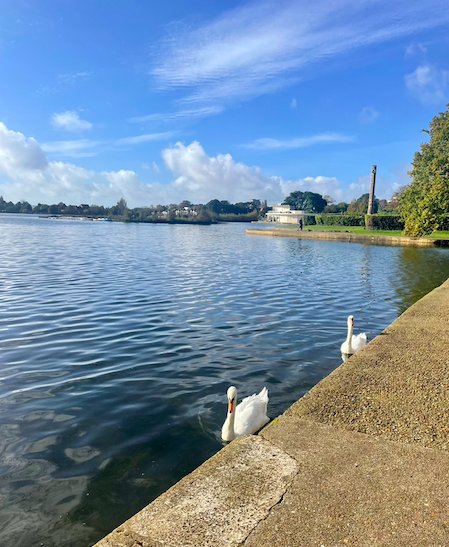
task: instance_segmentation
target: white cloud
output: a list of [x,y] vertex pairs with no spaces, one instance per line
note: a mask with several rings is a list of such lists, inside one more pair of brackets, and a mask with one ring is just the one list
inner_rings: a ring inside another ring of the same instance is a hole
[[226,199],[232,202],[241,201],[246,201],[252,198],[266,199],[271,203],[276,203],[283,200],[292,190],[307,190],[342,197],[344,193],[339,182],[336,178],[319,176],[306,178],[292,181],[277,177],[266,176],[259,167],[250,167],[242,163],[236,163],[229,154],[220,154],[215,157],[209,157],[198,142],[193,142],[187,146],[179,142],[174,147],[166,149],[161,153],[167,167],[177,179],[170,185],[177,190],[178,195],[195,202],[206,202],[213,198]]
[[425,64],[420,66],[412,73],[405,76],[405,82],[407,87],[412,94],[424,104],[438,104],[446,102],[449,94],[449,71],[441,69],[429,64]]
[[37,142],[34,138],[27,138],[21,133],[8,130],[4,124],[0,121],[0,170],[12,178],[14,178],[23,172],[43,170],[47,167],[47,158]]
[[290,104],[290,107],[294,109],[297,107],[297,100],[294,98],[293,98]]
[[80,119],[79,114],[73,111],[65,111],[67,112],[53,114],[51,120],[51,124],[57,129],[61,129],[70,132],[81,132],[91,130],[93,126],[90,122]]
[[[246,201],[252,198],[266,199],[273,204],[281,201],[293,190],[308,190],[332,196],[338,201],[359,197],[369,186],[369,176],[362,178],[347,190],[343,188],[341,182],[334,177],[319,176],[287,181],[281,177],[265,175],[259,167],[250,167],[242,163],[236,163],[230,154],[219,154],[213,158],[207,155],[200,143],[193,142],[187,146],[179,142],[175,146],[162,150],[162,157],[173,178],[172,182],[166,184],[143,182],[133,170],[94,172],[66,162],[48,162],[44,152],[36,140],[7,129],[5,125],[0,123],[0,193],[5,199],[15,201],[25,199],[34,204],[64,202],[68,204],[91,203],[110,205],[116,202],[120,197],[124,197],[132,207],[148,204],[180,203],[184,198],[196,203],[205,203],[213,198],[226,199],[232,202]],[[386,192],[390,180],[380,181],[378,195],[390,197],[392,192]]]
[[379,116],[379,112],[376,111],[374,107],[370,106],[363,108],[359,116],[361,123],[366,124],[368,124],[376,120]]
[[288,141],[283,141],[270,138],[264,138],[258,139],[251,143],[241,146],[248,148],[258,150],[276,150],[302,148],[318,144],[341,143],[353,142],[355,137],[332,133],[324,133],[324,134],[307,137],[296,138]]
[[449,11],[444,0],[430,0],[424,4],[421,0],[376,0],[358,3],[357,8],[348,0],[327,1],[317,0],[311,10],[309,3],[293,0],[279,3],[272,1],[253,2],[226,12],[211,21],[195,27],[177,25],[175,31],[154,47],[153,66],[150,71],[160,90],[188,88],[190,93],[180,104],[204,103],[215,105],[256,96],[282,88],[301,77],[305,69],[313,63],[324,61],[361,47],[382,43],[446,24],[449,20]]
[[156,173],[160,173],[160,170],[158,166],[154,160],[152,163],[153,168]]

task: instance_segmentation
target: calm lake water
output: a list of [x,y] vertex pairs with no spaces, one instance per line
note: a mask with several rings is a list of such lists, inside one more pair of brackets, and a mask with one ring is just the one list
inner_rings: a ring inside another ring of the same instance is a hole
[[346,336],[346,316],[355,315],[355,333],[365,331],[371,340],[399,316],[406,308],[449,277],[449,249],[422,249],[245,236],[246,224],[200,226],[129,225],[118,223],[47,220],[28,216],[0,215],[0,540],[2,547],[58,546],[85,547],[94,543],[220,449],[220,430],[226,414],[226,389],[234,383],[243,397],[268,386],[270,418],[275,418],[341,363],[339,348]]

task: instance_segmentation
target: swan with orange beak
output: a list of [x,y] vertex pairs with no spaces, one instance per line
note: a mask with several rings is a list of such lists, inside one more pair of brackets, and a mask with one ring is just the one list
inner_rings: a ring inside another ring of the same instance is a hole
[[348,330],[347,337],[346,341],[341,345],[341,353],[345,355],[351,355],[363,347],[367,344],[367,338],[365,333],[362,333],[357,336],[353,335],[354,317],[350,315],[347,321]]
[[222,428],[222,439],[228,442],[237,437],[253,434],[263,427],[269,420],[267,415],[268,395],[268,391],[265,386],[260,393],[244,398],[241,403],[237,405],[237,390],[233,385],[227,390],[228,408],[227,416]]

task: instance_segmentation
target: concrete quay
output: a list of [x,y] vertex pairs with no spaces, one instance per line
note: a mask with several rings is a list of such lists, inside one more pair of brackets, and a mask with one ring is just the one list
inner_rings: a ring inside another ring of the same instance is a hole
[[95,547],[181,547],[185,546],[274,547],[325,547],[342,546],[373,547],[448,547],[449,540],[449,280],[411,307],[381,334],[343,364],[256,436],[247,436],[234,441],[98,543]]
[[299,229],[289,228],[259,229],[255,229],[251,228],[246,230],[246,235],[255,235],[277,237],[287,237],[299,239],[334,241],[371,244],[384,245],[390,245],[423,246],[429,247],[442,246],[449,246],[449,239],[444,239],[423,238],[400,236],[391,236],[364,234],[356,234],[348,232],[340,232],[309,230],[305,227],[301,232]]

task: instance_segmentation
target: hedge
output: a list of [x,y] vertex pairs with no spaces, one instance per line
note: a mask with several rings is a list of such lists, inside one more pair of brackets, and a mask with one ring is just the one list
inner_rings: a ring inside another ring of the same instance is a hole
[[304,215],[303,220],[303,222],[304,226],[311,225],[316,225],[315,215]]
[[383,214],[375,214],[371,215],[365,215],[365,225],[366,229],[371,230],[386,230],[390,231],[403,230],[404,228],[404,222],[399,215]]
[[445,215],[445,216],[442,222],[439,224],[438,229],[440,231],[449,231],[449,215]]
[[315,220],[317,225],[335,226],[365,226],[365,220],[364,215],[358,214],[346,214],[342,215],[338,214],[320,214],[315,216]]

